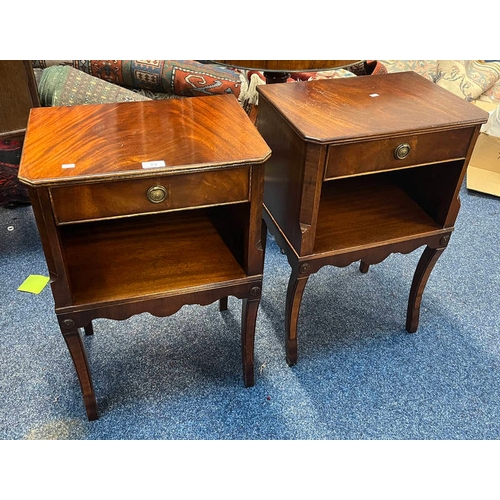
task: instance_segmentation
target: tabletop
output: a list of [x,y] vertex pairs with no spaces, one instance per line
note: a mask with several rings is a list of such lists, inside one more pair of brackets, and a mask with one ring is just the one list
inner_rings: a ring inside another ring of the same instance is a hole
[[270,149],[250,121],[233,94],[202,97],[104,104],[37,108],[31,110],[18,176],[27,183],[33,185],[88,181],[117,176],[123,177],[153,176],[159,173],[194,170],[211,166],[222,167],[241,164],[262,163],[271,155]]
[[412,71],[397,73],[311,81],[260,86],[256,88],[261,96],[277,110],[303,138],[312,142],[326,142],[345,141],[356,138],[381,138],[423,129],[444,130],[450,127],[463,126],[484,122],[487,117],[487,113]]

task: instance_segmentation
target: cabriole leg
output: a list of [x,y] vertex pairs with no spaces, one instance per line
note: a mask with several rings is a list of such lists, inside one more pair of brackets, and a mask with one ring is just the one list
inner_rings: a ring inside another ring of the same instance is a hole
[[431,248],[427,246],[424,251],[418,263],[413,279],[410,292],[408,304],[406,324],[406,328],[409,333],[415,333],[418,327],[421,301],[423,292],[431,272],[438,259],[441,255],[444,249],[445,248]]
[[254,385],[254,347],[255,331],[257,315],[260,300],[260,288],[254,287],[252,290],[259,294],[259,297],[255,298],[243,298],[242,303],[241,339],[242,353],[242,360],[244,381],[245,387],[250,387]]
[[91,322],[86,326],[84,327],[84,331],[86,336],[90,336],[94,334],[92,322]]
[[80,384],[86,411],[89,420],[96,420],[98,417],[96,400],[85,349],[79,332],[77,328],[71,328],[64,331],[62,333],[73,361]]
[[219,301],[219,311],[226,311],[228,307],[228,298],[227,296],[222,298]]
[[287,290],[285,316],[285,338],[286,360],[289,366],[294,366],[297,362],[297,329],[298,319],[302,297],[309,275],[304,275],[297,270],[293,270],[290,277]]
[[360,264],[360,268],[359,268],[361,273],[367,273],[369,269],[369,264],[368,264],[363,261],[361,261]]

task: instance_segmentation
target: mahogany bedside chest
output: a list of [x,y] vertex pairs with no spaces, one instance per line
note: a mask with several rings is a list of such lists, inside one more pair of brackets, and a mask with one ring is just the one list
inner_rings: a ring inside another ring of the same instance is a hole
[[447,245],[459,210],[459,191],[480,127],[488,119],[485,112],[413,72],[260,86],[257,128],[274,153],[266,165],[264,199],[264,218],[269,229],[287,256],[291,269],[286,298],[285,325],[287,363],[292,366],[297,360],[297,324],[302,296],[309,276],[325,265],[344,267],[359,260],[361,272],[368,272],[369,265],[381,262],[393,252],[408,253],[426,245],[416,269],[409,295],[406,324],[407,332],[415,332],[418,326],[421,297],[432,268]]
[[161,317],[173,314],[186,304],[207,304],[220,300],[220,310],[226,309],[228,294],[242,299],[241,339],[244,382],[247,387],[254,384],[254,337],[257,312],[261,295],[265,234],[263,238],[262,206],[264,163],[272,153],[232,94],[177,100],[152,101],[66,107],[38,108],[31,111],[21,162],[19,176],[28,186],[50,276],[57,318],[77,372],[88,418],[98,419],[96,400],[80,328],[88,335],[93,333],[92,320],[99,317],[120,320],[145,312]]

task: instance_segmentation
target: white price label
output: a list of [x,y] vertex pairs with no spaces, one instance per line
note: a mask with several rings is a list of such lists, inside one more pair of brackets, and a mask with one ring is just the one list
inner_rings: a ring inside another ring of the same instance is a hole
[[155,168],[164,167],[166,166],[165,161],[161,160],[156,161],[142,162],[142,168]]

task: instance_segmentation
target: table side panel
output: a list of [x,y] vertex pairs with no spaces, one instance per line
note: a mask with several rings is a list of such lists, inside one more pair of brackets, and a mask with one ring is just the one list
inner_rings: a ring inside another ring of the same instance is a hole
[[295,131],[276,111],[273,107],[268,104],[265,98],[261,98],[259,102],[259,111],[257,121],[257,128],[272,151],[272,155],[265,165],[264,204],[273,215],[273,217],[290,243],[298,250],[300,247],[302,236],[300,225],[300,207],[303,189],[304,165],[306,150],[306,143],[297,135]]
[[262,210],[264,186],[264,173],[265,165],[253,165],[251,171],[251,199],[248,217],[242,224],[244,228],[244,263],[247,274],[251,275],[263,273],[264,263],[264,252],[266,235],[263,231]]
[[318,212],[322,187],[322,182],[324,174],[325,162],[326,154],[327,150],[326,146],[313,143],[306,143],[306,150],[304,159],[302,189],[299,219],[301,235],[300,246],[296,246],[297,253],[301,256],[310,254],[313,250],[316,232]]
[[30,198],[41,241],[44,254],[49,272],[51,288],[56,306],[66,306],[71,305],[73,300],[67,264],[65,257],[60,235],[54,217],[50,204],[50,194],[48,188],[35,188],[28,186]]
[[454,187],[454,191],[450,195],[450,203],[442,212],[442,217],[444,220],[444,226],[450,226],[454,225],[460,209],[460,190],[462,186],[473,151],[480,133],[481,126],[477,124],[474,129],[472,137],[470,141],[468,151],[465,159],[458,179]]

